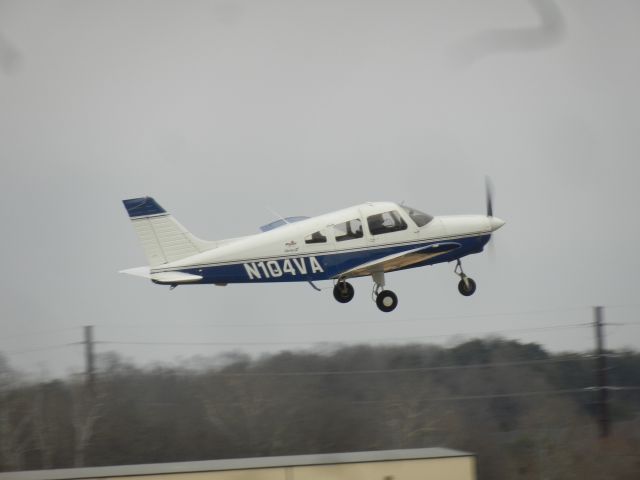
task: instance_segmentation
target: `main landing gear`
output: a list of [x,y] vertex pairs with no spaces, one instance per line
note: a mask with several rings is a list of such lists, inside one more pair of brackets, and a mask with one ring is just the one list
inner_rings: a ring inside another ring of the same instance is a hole
[[335,285],[333,291],[334,298],[341,303],[348,303],[353,299],[354,295],[354,289],[352,285],[343,279],[340,279]]
[[379,309],[384,312],[391,312],[398,306],[398,299],[395,293],[389,290],[384,290],[385,283],[384,272],[375,272],[372,276],[374,284],[372,296]]
[[[374,301],[380,310],[384,312],[391,312],[398,306],[398,299],[395,293],[389,290],[385,290],[384,272],[379,272],[372,275],[374,285],[372,295]],[[335,283],[333,290],[334,298],[341,303],[348,303],[354,298],[354,289],[352,285],[342,278]]]
[[474,280],[470,278],[464,273],[460,260],[458,259],[456,262],[456,266],[453,272],[460,277],[460,281],[458,284],[458,289],[460,293],[464,296],[470,296],[474,294],[476,290],[476,284]]

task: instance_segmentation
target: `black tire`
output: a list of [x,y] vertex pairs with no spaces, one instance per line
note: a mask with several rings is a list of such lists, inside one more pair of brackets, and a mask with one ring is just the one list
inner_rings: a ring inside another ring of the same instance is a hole
[[339,282],[334,286],[333,293],[334,297],[338,302],[343,303],[348,303],[353,299],[355,292],[353,287],[350,283],[346,282]]
[[476,282],[472,279],[467,277],[465,283],[465,280],[460,280],[458,287],[459,292],[464,296],[470,296],[474,294],[476,290]]
[[376,299],[376,303],[379,309],[384,312],[391,312],[397,307],[398,303],[398,299],[395,293],[389,290],[383,290],[377,295]]

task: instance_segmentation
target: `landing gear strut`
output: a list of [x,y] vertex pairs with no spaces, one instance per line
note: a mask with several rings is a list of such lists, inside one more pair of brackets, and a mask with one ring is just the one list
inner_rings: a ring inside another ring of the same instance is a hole
[[460,260],[458,258],[454,272],[454,273],[460,277],[460,281],[458,284],[458,289],[460,293],[464,296],[471,296],[476,290],[476,285],[475,281],[466,275],[463,270]]
[[384,312],[391,312],[398,306],[398,299],[395,293],[389,290],[384,290],[385,283],[384,276],[384,272],[377,272],[372,275],[374,286],[372,295],[379,309]]
[[353,299],[354,295],[354,289],[352,285],[343,279],[339,279],[335,285],[333,291],[334,298],[341,303],[347,303]]

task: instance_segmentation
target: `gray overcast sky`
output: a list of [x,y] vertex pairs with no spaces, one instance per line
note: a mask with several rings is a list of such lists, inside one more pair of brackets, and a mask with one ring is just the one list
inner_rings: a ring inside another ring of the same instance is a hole
[[[608,321],[638,321],[637,278],[640,262],[636,247],[639,232],[640,62],[640,4],[636,1],[541,0],[391,1],[22,1],[0,1],[0,219],[2,223],[2,273],[0,277],[0,350],[9,353],[79,341],[79,325],[94,324],[98,340],[250,343],[255,342],[304,342],[410,338],[447,343],[475,332],[492,331],[557,349],[590,349],[593,335],[589,328],[517,333],[508,330],[591,321],[590,305],[632,305],[607,309]],[[315,215],[368,200],[401,200],[434,214],[484,213],[483,175],[490,174],[496,187],[495,213],[509,223],[495,235],[495,262],[485,254],[467,258],[464,269],[479,283],[475,297],[460,297],[451,264],[390,274],[387,281],[401,301],[394,314],[381,314],[370,299],[371,279],[355,280],[356,298],[348,306],[336,303],[328,289],[320,294],[303,284],[180,287],[173,291],[115,272],[146,263],[120,199],[151,194],[197,236],[213,239],[249,234],[274,218],[267,207],[286,215]],[[83,368],[80,347],[8,355],[13,365],[34,372],[58,374]],[[139,361],[167,361],[234,348],[214,347],[99,345],[99,351],[114,349]],[[640,347],[640,325],[609,327],[609,345]],[[238,347],[253,352],[278,348],[255,345]],[[478,314],[541,311],[533,314],[482,316]]]

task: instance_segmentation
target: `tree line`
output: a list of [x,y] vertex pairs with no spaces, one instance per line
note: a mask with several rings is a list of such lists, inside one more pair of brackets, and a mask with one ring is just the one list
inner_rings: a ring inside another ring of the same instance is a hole
[[428,345],[382,346],[363,345],[339,348],[328,352],[290,351],[254,358],[238,353],[182,365],[139,366],[113,352],[99,356],[97,377],[92,389],[81,375],[43,382],[28,381],[0,354],[0,471],[110,465],[443,446],[477,453],[480,479],[640,479],[640,390],[631,388],[640,385],[640,353],[633,351],[610,352],[610,384],[623,388],[611,391],[612,434],[606,438],[598,437],[595,383],[595,360],[580,353],[553,354],[536,344],[494,338],[468,341],[452,347]]

